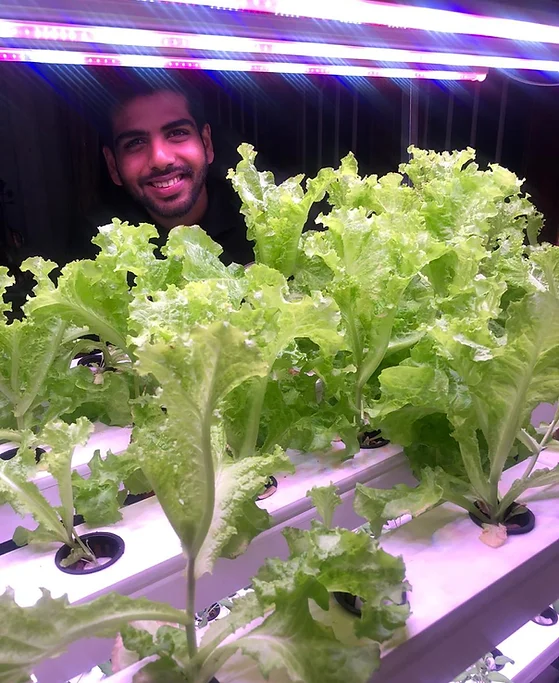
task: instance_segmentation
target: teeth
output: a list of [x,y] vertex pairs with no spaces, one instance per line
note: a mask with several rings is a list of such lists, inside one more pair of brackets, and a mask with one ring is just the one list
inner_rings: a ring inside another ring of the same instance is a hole
[[153,182],[152,183],[153,186],[157,188],[167,188],[172,186],[176,184],[181,180],[181,176],[178,176],[171,179],[163,181]]

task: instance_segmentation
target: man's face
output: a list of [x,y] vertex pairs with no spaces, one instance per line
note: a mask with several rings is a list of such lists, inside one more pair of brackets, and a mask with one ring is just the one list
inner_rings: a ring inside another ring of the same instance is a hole
[[214,157],[210,129],[206,124],[200,133],[189,110],[187,99],[180,94],[169,91],[162,91],[151,95],[139,96],[129,101],[114,114],[112,124],[114,151],[105,146],[104,153],[112,180],[123,187],[156,218],[170,219],[183,217],[190,213],[204,213],[199,204],[206,201],[205,184],[208,168]]

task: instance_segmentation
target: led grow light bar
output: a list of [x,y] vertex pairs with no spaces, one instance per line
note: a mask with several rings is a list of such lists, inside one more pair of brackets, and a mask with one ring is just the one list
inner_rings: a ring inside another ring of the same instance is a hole
[[0,50],[0,61],[15,62],[27,62],[53,64],[67,64],[97,66],[114,66],[144,68],[185,69],[219,71],[235,71],[315,75],[331,75],[375,78],[447,80],[470,81],[484,81],[487,73],[438,70],[420,70],[409,68],[373,68],[349,65],[315,65],[287,62],[264,62],[228,59],[175,59],[159,55],[115,54],[92,53],[73,51],[32,49],[28,50],[14,49]]
[[482,55],[354,46],[336,44],[275,40],[263,40],[232,36],[221,36],[200,34],[174,33],[162,31],[113,27],[25,22],[0,20],[0,38],[10,39],[102,44],[120,46],[143,47],[163,49],[183,49],[232,53],[299,56],[336,59],[356,59],[385,62],[394,62],[505,69],[524,69],[559,72],[559,61],[532,59],[491,55]]
[[193,0],[140,0],[146,2],[169,2],[231,10],[241,10],[298,17],[332,20],[349,23],[381,25],[392,28],[420,29],[425,31],[485,36],[540,43],[552,43],[559,44],[559,26],[462,13],[453,11],[403,5],[397,5],[364,0]]

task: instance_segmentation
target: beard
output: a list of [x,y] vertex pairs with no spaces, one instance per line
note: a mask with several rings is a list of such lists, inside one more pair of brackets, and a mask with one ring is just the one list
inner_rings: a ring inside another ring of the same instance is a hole
[[[209,165],[207,161],[197,172],[190,166],[185,165],[169,167],[163,172],[140,179],[136,187],[123,181],[123,186],[133,199],[144,207],[153,217],[172,218],[179,218],[188,214],[196,204],[205,186],[208,173]],[[167,200],[158,200],[150,197],[144,188],[150,182],[157,181],[160,177],[172,173],[180,174],[191,181],[188,194],[178,200],[171,197]]]

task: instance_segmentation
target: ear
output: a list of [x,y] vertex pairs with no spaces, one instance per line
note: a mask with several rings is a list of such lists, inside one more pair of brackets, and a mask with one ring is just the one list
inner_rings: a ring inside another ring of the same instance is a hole
[[206,152],[208,163],[211,164],[214,160],[214,153],[213,144],[211,136],[211,129],[209,124],[205,124],[202,129],[201,136]]
[[107,146],[103,146],[103,152],[109,173],[112,180],[116,185],[121,186],[123,185],[117,166],[115,156],[112,150]]

